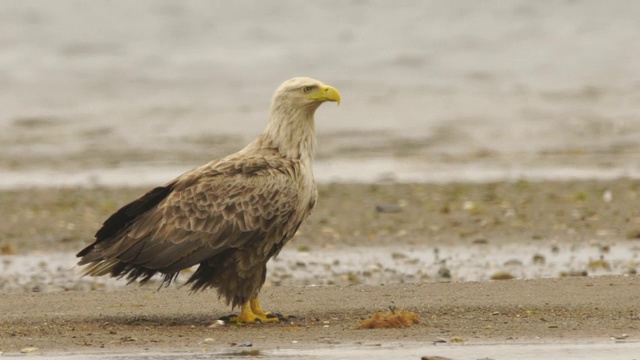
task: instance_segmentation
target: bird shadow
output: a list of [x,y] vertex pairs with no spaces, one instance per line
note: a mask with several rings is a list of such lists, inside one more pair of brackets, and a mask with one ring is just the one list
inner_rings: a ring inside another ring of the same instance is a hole
[[217,315],[213,314],[186,314],[164,315],[129,315],[123,314],[121,315],[116,315],[100,316],[86,319],[86,322],[94,323],[99,323],[107,325],[140,326],[157,326],[168,327],[195,326],[208,326],[224,315],[220,314]]

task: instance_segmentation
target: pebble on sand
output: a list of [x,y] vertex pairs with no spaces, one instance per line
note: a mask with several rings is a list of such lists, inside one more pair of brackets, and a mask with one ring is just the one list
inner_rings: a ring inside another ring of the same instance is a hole
[[491,276],[491,280],[510,280],[515,278],[515,276],[507,272],[503,271],[495,273]]
[[379,204],[377,205],[376,206],[376,211],[379,213],[394,213],[401,212],[402,208],[398,205],[392,204]]
[[532,262],[535,264],[544,265],[546,262],[546,257],[540,254],[534,254],[532,258]]

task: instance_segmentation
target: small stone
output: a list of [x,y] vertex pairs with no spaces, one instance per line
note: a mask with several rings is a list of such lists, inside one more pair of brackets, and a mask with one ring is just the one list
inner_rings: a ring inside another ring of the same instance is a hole
[[452,277],[449,269],[445,267],[441,267],[438,271],[438,275],[442,278],[449,279]]
[[211,338],[205,338],[203,341],[204,344],[210,344],[215,343],[215,339]]
[[507,261],[503,264],[506,266],[521,266],[523,265],[521,261],[517,259],[512,259]]
[[25,347],[20,350],[21,353],[31,353],[38,352],[39,350],[39,348],[35,347]]
[[215,322],[208,326],[208,328],[215,328],[223,326],[225,326],[225,324],[224,320],[216,320]]
[[560,272],[560,276],[563,277],[582,276],[586,276],[588,275],[587,271],[581,271],[572,270],[568,271],[564,271]]
[[542,265],[546,263],[546,257],[540,254],[535,254],[532,259],[533,263],[536,264]]
[[401,212],[402,208],[398,205],[392,204],[378,204],[380,205],[376,205],[376,211],[379,213],[394,213]]
[[476,203],[472,201],[468,200],[463,202],[462,207],[465,210],[471,210],[475,208],[476,207]]
[[515,276],[507,272],[503,271],[499,272],[498,272],[491,276],[491,280],[510,280],[515,278]]
[[420,263],[420,259],[416,258],[412,258],[414,259],[408,259],[404,261],[405,264],[410,265],[415,265],[419,263]]

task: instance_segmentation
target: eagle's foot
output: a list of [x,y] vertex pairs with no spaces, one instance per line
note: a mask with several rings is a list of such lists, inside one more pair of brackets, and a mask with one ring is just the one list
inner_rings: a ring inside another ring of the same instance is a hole
[[233,314],[219,318],[225,322],[250,324],[259,323],[269,323],[286,322],[290,318],[278,313],[265,312],[260,306],[258,299],[255,298],[242,305],[240,315]]

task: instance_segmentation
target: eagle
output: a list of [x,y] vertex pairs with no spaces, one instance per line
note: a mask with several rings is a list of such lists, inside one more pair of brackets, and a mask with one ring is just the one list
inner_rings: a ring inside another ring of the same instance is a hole
[[96,234],[93,242],[77,254],[83,275],[99,276],[108,275],[143,284],[157,274],[163,276],[162,285],[168,285],[175,280],[180,271],[198,265],[184,285],[189,285],[192,291],[215,288],[220,298],[233,308],[240,307],[240,314],[231,316],[228,321],[245,323],[278,322],[282,318],[263,310],[260,305],[258,295],[266,279],[266,263],[281,251],[316,206],[317,191],[312,168],[316,144],[314,113],[321,104],[327,101],[341,103],[338,89],[307,77],[296,77],[281,83],[272,97],[269,120],[266,129],[242,150],[189,171],[163,186],[156,187],[121,208],[106,219]]

